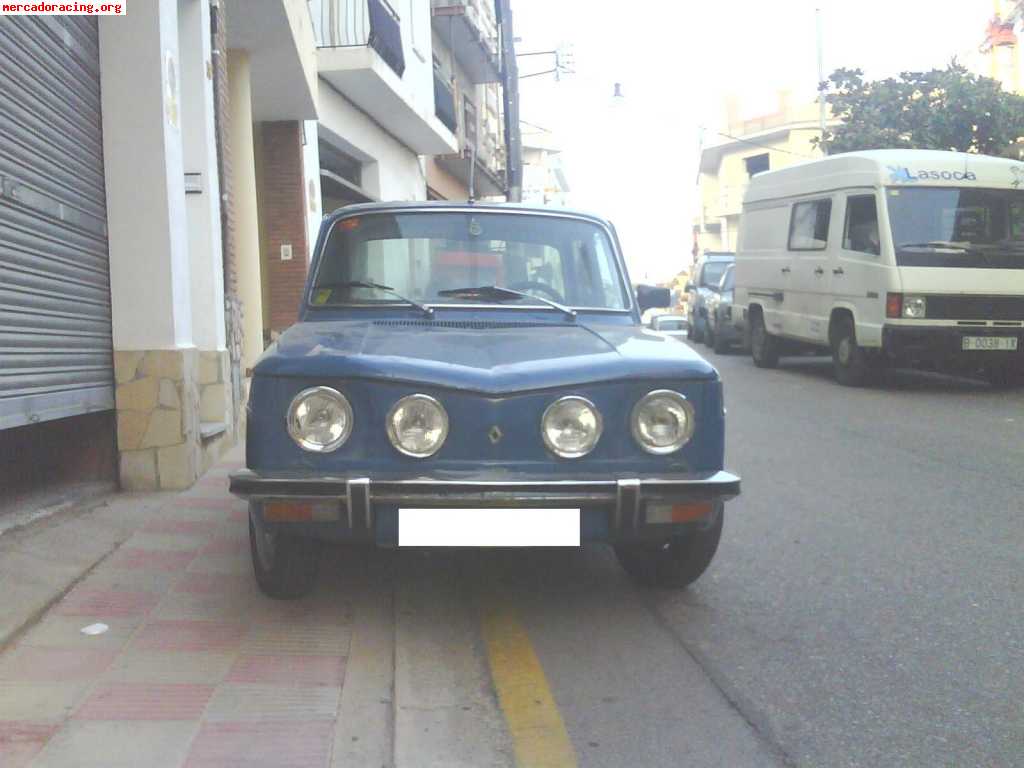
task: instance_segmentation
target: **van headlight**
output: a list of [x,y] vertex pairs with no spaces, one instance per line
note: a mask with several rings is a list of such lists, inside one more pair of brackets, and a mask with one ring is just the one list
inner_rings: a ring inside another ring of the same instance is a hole
[[927,310],[926,298],[922,296],[913,296],[907,295],[903,297],[903,305],[902,314],[904,318],[911,319],[922,319],[926,318]]
[[544,443],[550,451],[563,458],[580,458],[591,452],[600,438],[603,428],[603,421],[600,413],[591,401],[577,396],[568,396],[559,399],[547,407],[542,417],[541,431]]
[[335,451],[343,445],[350,435],[353,427],[353,413],[349,401],[339,391],[326,387],[314,387],[302,391],[292,400],[287,413],[287,425],[288,433],[297,444],[306,451],[324,453]]
[[402,398],[392,407],[387,416],[386,425],[388,436],[393,446],[401,453],[416,458],[425,458],[433,455],[443,446],[449,430],[449,420],[446,411],[436,399],[422,394],[414,394]]
[[639,400],[632,410],[631,427],[634,438],[643,450],[649,453],[660,455],[672,453],[683,447],[692,437],[695,427],[694,409],[684,396],[671,390],[657,390],[649,393]]

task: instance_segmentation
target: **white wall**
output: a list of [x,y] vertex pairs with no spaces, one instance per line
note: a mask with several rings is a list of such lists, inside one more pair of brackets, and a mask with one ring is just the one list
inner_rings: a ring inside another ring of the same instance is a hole
[[322,218],[324,213],[321,209],[321,198],[318,141],[318,123],[314,121],[304,121],[305,144],[303,148],[303,167],[306,203],[308,253],[307,258],[311,259]]
[[384,201],[426,200],[426,184],[425,175],[417,155],[391,136],[380,126],[345,98],[325,81],[321,80],[319,90],[320,136],[363,162],[363,188],[375,198]]
[[211,65],[210,16],[209,0],[178,0],[182,131],[184,169],[186,173],[200,173],[202,193],[185,195],[188,226],[188,246],[190,258],[193,339],[196,346],[207,351],[225,349],[224,298],[220,195],[214,116],[213,84],[207,74]]
[[99,30],[103,128],[112,302],[113,340],[116,350],[173,349],[192,345],[191,291],[182,157],[180,73],[178,43],[177,0],[152,0],[133,4],[130,15],[100,17]]

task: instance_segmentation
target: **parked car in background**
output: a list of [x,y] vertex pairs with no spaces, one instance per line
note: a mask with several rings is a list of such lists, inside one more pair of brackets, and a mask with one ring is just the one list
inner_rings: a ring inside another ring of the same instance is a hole
[[735,264],[729,264],[714,294],[708,301],[708,324],[704,341],[706,345],[713,348],[716,353],[725,353],[735,346],[741,346],[745,343],[746,326],[744,308],[734,305]]
[[673,314],[665,314],[654,317],[651,321],[650,325],[651,329],[681,340],[687,337],[689,325],[687,317],[683,315]]
[[694,277],[686,286],[688,297],[688,313],[690,324],[689,338],[693,341],[703,341],[707,326],[707,301],[713,295],[728,265],[735,262],[735,254],[731,252],[706,252],[694,268]]
[[837,381],[850,387],[866,384],[874,370],[888,363],[926,366],[985,375],[997,387],[1024,380],[1024,189],[1020,189],[1022,164],[1017,161],[962,153],[916,150],[884,150],[843,154],[754,176],[745,195],[736,265],[737,303],[748,309],[753,360],[760,367],[775,367],[782,355],[810,348],[831,351]]
[[713,560],[722,530],[725,501],[739,493],[739,478],[724,471],[724,410],[721,381],[715,369],[688,347],[641,327],[641,312],[670,304],[669,289],[638,286],[633,293],[614,229],[606,220],[584,214],[498,205],[444,203],[350,205],[324,219],[297,323],[280,336],[255,365],[248,406],[246,468],[231,475],[231,492],[248,499],[252,562],[260,589],[274,597],[296,597],[313,587],[322,540],[356,540],[384,546],[577,546],[584,541],[610,542],[625,570],[642,583],[681,587],[697,579]]

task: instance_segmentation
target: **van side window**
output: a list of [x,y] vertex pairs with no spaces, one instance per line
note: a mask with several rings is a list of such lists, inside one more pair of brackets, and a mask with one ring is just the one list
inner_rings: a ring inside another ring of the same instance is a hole
[[843,244],[843,249],[879,256],[880,252],[879,228],[876,199],[873,195],[859,195],[847,197],[846,217]]
[[793,251],[804,250],[824,250],[827,246],[832,204],[830,200],[819,200],[798,203],[793,206],[791,219],[788,248]]

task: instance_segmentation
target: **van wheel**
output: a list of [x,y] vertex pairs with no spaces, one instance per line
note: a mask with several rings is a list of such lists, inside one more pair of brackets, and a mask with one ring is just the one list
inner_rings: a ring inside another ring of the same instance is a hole
[[751,315],[751,353],[754,364],[761,368],[772,369],[777,367],[779,362],[779,347],[778,340],[769,333],[765,326],[762,312],[757,312]]
[[294,599],[308,594],[314,586],[318,568],[320,544],[317,540],[289,535],[280,531],[271,531],[262,521],[254,502],[250,502],[249,527],[251,556],[256,580],[262,592],[268,596],[277,599]]
[[706,528],[695,527],[685,533],[673,536],[665,541],[655,542],[633,542],[614,546],[615,554],[621,566],[634,581],[645,586],[676,588],[683,588],[697,580],[707,569],[715,556],[722,532],[724,512],[720,510],[716,520]]
[[838,319],[832,334],[832,354],[835,376],[838,382],[843,386],[856,387],[861,387],[867,384],[871,378],[872,368],[867,353],[857,343],[852,319],[846,317]]

